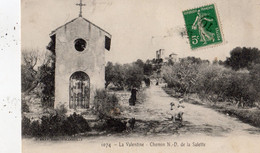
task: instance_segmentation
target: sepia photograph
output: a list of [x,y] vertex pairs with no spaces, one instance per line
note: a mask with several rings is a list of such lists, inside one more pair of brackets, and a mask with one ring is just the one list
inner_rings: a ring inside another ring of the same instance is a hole
[[21,153],[50,153],[129,152],[220,152],[230,152],[234,153],[259,152],[260,120],[260,10],[260,2],[256,0],[201,0],[197,1],[189,0],[183,1],[175,0],[37,0],[20,0],[21,14],[21,49],[20,53],[21,105]]

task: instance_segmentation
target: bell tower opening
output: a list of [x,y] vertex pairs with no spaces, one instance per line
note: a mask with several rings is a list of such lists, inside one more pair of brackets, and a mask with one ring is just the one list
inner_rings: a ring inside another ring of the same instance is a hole
[[76,71],[78,72],[73,73],[70,78],[70,87],[69,98],[69,108],[72,109],[77,109],[75,108],[84,109],[89,108],[90,96],[90,79],[88,75],[84,72],[80,71]]

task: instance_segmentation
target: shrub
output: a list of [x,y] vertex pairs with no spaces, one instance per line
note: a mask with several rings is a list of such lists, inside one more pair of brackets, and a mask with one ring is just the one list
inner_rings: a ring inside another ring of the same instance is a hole
[[174,88],[178,91],[184,93],[197,93],[201,97],[203,97],[215,102],[217,101],[230,100],[234,100],[244,105],[252,106],[253,102],[259,101],[259,94],[260,96],[259,88],[260,84],[259,79],[260,74],[259,72],[260,66],[254,66],[250,69],[250,73],[247,71],[235,71],[216,64],[212,65],[203,63],[198,64],[193,62],[193,64],[188,61],[181,61],[180,63],[176,63],[173,65],[163,66],[163,75],[164,79],[169,87]]
[[104,130],[111,132],[124,132],[122,131],[126,130],[126,123],[123,122],[119,119],[111,118],[107,118],[105,123],[101,130],[105,131]]
[[204,94],[209,95],[213,98],[215,95],[215,99],[211,99],[214,101],[221,100],[235,99],[235,101],[239,101],[247,105],[251,105],[256,99],[257,92],[256,91],[252,85],[249,73],[246,71],[234,71],[230,69],[228,69],[218,65],[210,65],[208,66],[200,69],[196,84],[197,91],[199,91],[199,94]]
[[30,129],[29,127],[30,131],[30,134],[28,135],[38,137],[43,136],[42,132],[41,129],[42,131],[41,125],[39,121],[33,121],[30,125]]
[[[250,70],[250,80],[254,86],[256,90],[260,93],[260,64],[256,64],[252,66]],[[260,94],[259,95],[260,97]]]
[[120,114],[120,109],[118,103],[118,99],[115,94],[109,94],[105,91],[107,90],[97,90],[94,99],[94,104],[95,110],[98,114],[100,118],[106,117],[110,117],[118,114],[119,112]]
[[73,134],[81,133],[85,132],[90,131],[90,127],[89,127],[88,123],[82,116],[75,113],[72,114],[74,115],[70,115],[67,119],[67,120],[64,121],[62,126],[64,133],[68,134],[69,135],[75,135]]
[[162,69],[162,71],[163,77],[169,87],[174,88],[179,92],[184,93],[190,92],[194,92],[194,84],[195,84],[198,72],[199,65],[196,63],[191,63],[188,61],[183,61],[179,63],[175,63],[174,65],[164,66]]
[[80,115],[79,115],[75,113],[74,114],[69,116],[69,117],[62,116],[58,114],[54,115],[43,116],[40,120],[41,121],[35,121],[31,122],[29,118],[23,117],[22,122],[22,134],[25,135],[37,137],[46,137],[61,136],[70,135],[68,136],[74,135],[80,133],[86,132],[91,130],[89,126],[87,121]]
[[230,85],[231,81],[232,71],[221,66],[215,65],[206,65],[208,66],[203,65],[205,66],[200,66],[196,82],[195,87],[199,94],[209,94],[212,96],[215,94],[221,97],[222,96],[224,95]]
[[68,110],[67,109],[63,103],[62,105],[61,105],[57,108],[55,110],[56,113],[61,116],[65,116]]
[[30,123],[31,125],[30,121],[31,123],[30,119],[24,116],[22,118],[22,134],[25,135],[30,135],[31,131],[30,130]]
[[26,102],[22,100],[22,112],[29,112],[29,107]]
[[62,116],[60,116],[57,114],[58,115],[43,116],[41,119],[41,124],[40,126],[41,130],[41,134],[44,136],[48,136],[52,137],[53,136],[62,135],[64,134],[63,129],[64,131],[63,126],[63,122],[67,119]]

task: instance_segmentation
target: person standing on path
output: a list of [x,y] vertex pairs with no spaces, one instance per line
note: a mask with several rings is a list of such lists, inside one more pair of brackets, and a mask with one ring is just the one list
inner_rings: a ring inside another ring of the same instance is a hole
[[129,105],[131,106],[135,106],[136,101],[137,97],[136,99],[136,94],[138,90],[136,88],[132,88],[131,91],[131,96],[129,100]]

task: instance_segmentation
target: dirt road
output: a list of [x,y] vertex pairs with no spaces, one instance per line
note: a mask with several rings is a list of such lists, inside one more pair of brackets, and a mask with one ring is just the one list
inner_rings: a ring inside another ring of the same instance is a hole
[[[184,126],[177,131],[181,135],[189,135],[193,134],[198,135],[223,136],[233,135],[235,134],[242,135],[259,134],[259,129],[247,124],[243,123],[237,119],[224,114],[218,112],[209,108],[203,107],[203,106],[186,103],[184,101],[183,105],[186,107],[183,110],[184,114],[183,119],[184,117],[184,123],[183,121]],[[178,100],[169,96],[163,91],[161,87],[157,86],[152,86],[146,91],[148,97],[147,102],[145,106],[148,110],[150,112],[149,117],[150,118],[161,120],[165,117],[166,112],[170,109],[169,105],[170,103]]]
[[209,136],[218,136],[241,135],[260,135],[260,129],[244,123],[235,118],[218,112],[214,110],[200,105],[196,105],[184,102],[182,105],[186,108],[181,109],[184,113],[183,119],[182,126],[177,129],[169,119],[170,115],[166,113],[170,111],[170,102],[178,103],[178,99],[171,97],[159,86],[154,85],[145,90],[147,98],[146,101],[133,107],[128,106],[128,102],[120,103],[125,109],[122,114],[123,117],[128,118],[134,117],[138,120],[136,129],[132,132],[135,132],[141,134],[145,133],[147,135],[154,134],[158,135],[168,133],[168,134],[177,135],[181,136],[188,137],[192,135]]

